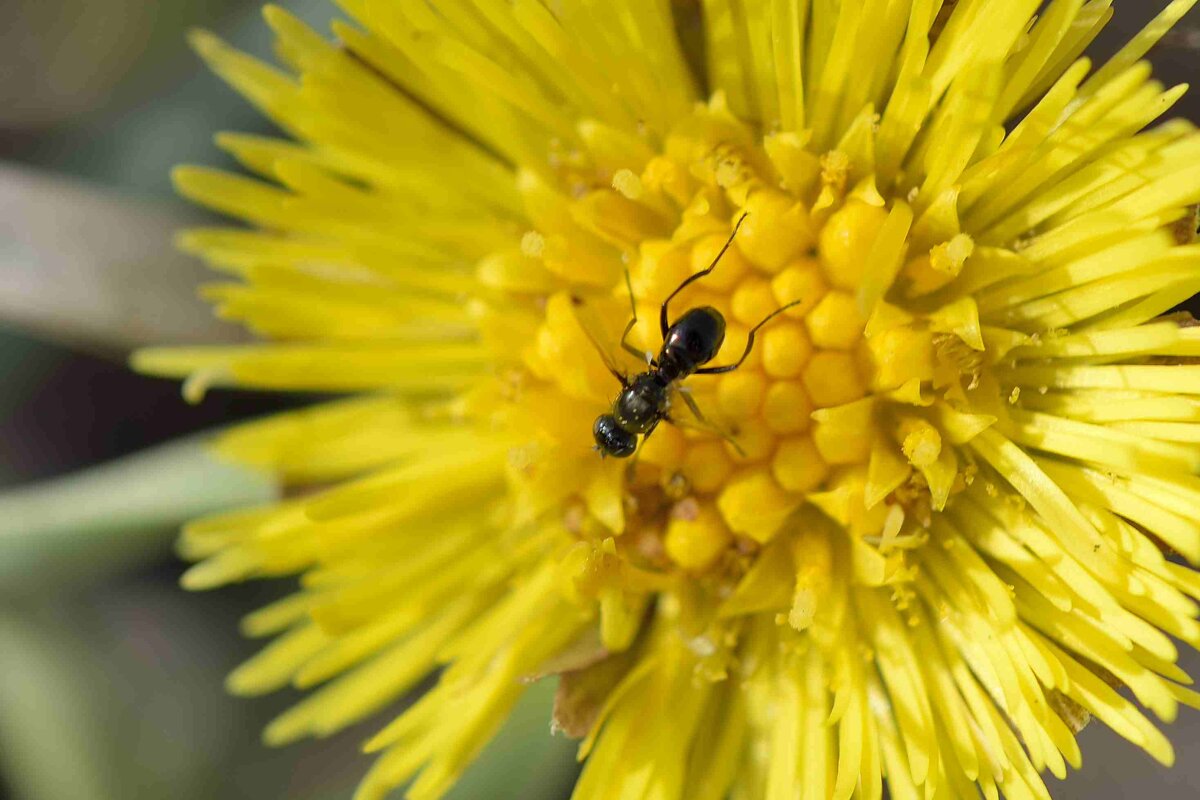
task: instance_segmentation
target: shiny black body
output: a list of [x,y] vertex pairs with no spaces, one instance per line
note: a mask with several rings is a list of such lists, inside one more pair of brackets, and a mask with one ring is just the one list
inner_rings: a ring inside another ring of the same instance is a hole
[[707,306],[689,310],[667,330],[661,351],[654,365],[660,378],[668,383],[687,377],[714,358],[723,344],[725,337],[725,319],[716,309]]
[[623,388],[613,405],[611,413],[597,418],[592,431],[601,454],[624,458],[636,451],[637,434],[650,434],[660,421],[668,419],[670,394],[673,383],[692,374],[715,356],[724,341],[725,323],[723,316],[710,306],[690,310],[666,331],[662,348],[657,358],[651,361],[649,370],[630,379],[622,378]]
[[[674,422],[668,413],[674,383],[691,375],[718,374],[733,371],[743,363],[753,347],[755,333],[772,318],[799,302],[790,303],[770,314],[749,332],[745,351],[736,363],[719,367],[705,367],[720,350],[725,338],[725,320],[721,313],[712,307],[691,308],[672,324],[668,325],[669,303],[685,287],[712,272],[732,242],[745,215],[736,224],[729,239],[708,268],[689,277],[665,300],[660,309],[660,327],[663,343],[657,358],[649,358],[648,370],[630,379],[609,365],[610,372],[622,383],[622,390],[613,404],[611,413],[599,416],[592,427],[596,448],[602,454],[624,459],[636,453],[638,435],[649,436],[661,421]],[[635,307],[634,316],[627,326],[621,340],[622,348],[640,359],[647,356],[628,344],[627,338],[637,320]],[[689,395],[681,390],[680,394],[698,421],[707,424],[699,409]]]

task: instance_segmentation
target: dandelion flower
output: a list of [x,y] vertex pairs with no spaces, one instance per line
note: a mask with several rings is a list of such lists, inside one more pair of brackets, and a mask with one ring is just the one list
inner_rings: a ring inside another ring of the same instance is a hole
[[[1159,85],[1141,58],[1195,0],[1178,0],[1098,69],[1080,55],[1113,13],[1111,0],[812,0],[704,0],[705,79],[690,70],[675,21],[698,10],[669,0],[344,0],[332,42],[272,6],[279,70],[199,33],[192,42],[213,68],[276,123],[287,139],[222,133],[216,141],[256,177],[185,166],[174,177],[183,195],[249,225],[186,231],[181,244],[232,278],[205,290],[222,317],[243,322],[267,340],[263,345],[141,351],[139,369],[185,379],[189,398],[214,385],[346,394],[350,397],[239,428],[219,440],[222,453],[312,488],[280,504],[197,521],[183,535],[189,589],[270,576],[300,575],[298,592],[247,617],[245,632],[274,640],[229,677],[231,690],[250,695],[291,685],[313,693],[268,726],[270,744],[328,735],[383,708],[440,668],[438,684],[375,735],[360,798],[377,798],[402,785],[418,800],[442,796],[535,678],[559,676],[555,725],[583,738],[577,798],[878,798],[1049,797],[1043,778],[1081,764],[1075,733],[1092,716],[1167,765],[1173,748],[1155,723],[1196,702],[1174,643],[1200,644],[1200,544],[1200,327],[1164,313],[1200,289],[1193,205],[1200,201],[1200,135],[1184,120],[1156,124],[1186,88]],[[632,375],[647,366],[616,347],[629,314],[625,269],[638,312],[634,349],[659,350],[658,306],[681,281],[709,264],[744,214],[744,224],[714,272],[679,295],[673,309],[711,305],[729,321],[718,364],[737,360],[752,325],[783,304],[800,301],[764,329],[742,369],[683,382],[712,426],[661,424],[633,464],[592,453],[591,423],[619,390],[598,348]]]

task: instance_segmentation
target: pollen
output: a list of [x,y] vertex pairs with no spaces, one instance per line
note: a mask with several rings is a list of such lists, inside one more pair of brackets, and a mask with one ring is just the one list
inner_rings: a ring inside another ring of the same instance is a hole
[[913,466],[921,468],[926,468],[936,463],[941,452],[942,443],[941,436],[936,427],[925,421],[918,418],[908,418],[901,422],[898,433],[901,438],[903,452]]

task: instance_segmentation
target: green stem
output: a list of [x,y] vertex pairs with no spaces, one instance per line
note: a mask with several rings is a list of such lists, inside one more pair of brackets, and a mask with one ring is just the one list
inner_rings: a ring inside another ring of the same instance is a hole
[[210,435],[179,440],[77,473],[0,493],[0,591],[46,584],[49,576],[55,585],[61,580],[98,576],[160,557],[168,550],[171,534],[181,523],[206,513],[275,500],[280,493],[276,480],[261,472],[218,460],[209,446]]

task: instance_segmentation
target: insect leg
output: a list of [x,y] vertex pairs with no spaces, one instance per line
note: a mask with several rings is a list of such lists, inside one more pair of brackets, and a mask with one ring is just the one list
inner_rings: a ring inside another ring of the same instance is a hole
[[666,421],[683,430],[693,430],[714,435],[729,443],[741,456],[745,457],[746,453],[731,434],[721,429],[715,425],[706,421],[702,424],[692,424],[673,417],[669,415],[664,415]]
[[706,367],[695,370],[694,374],[700,375],[721,374],[736,370],[746,359],[752,350],[754,344],[756,332],[778,315],[802,302],[802,300],[796,300],[775,310],[749,331],[745,350],[736,363],[718,367]]
[[718,436],[730,444],[744,457],[745,453],[733,436],[708,420],[703,414],[695,400],[685,388],[681,387],[677,392],[680,395],[699,424],[695,426],[683,424],[678,420],[666,415],[667,421],[683,429],[690,428],[707,432]]
[[743,213],[736,223],[730,236],[710,265],[705,269],[688,277],[669,295],[663,303],[660,310],[660,322],[661,333],[665,340],[669,327],[669,312],[668,307],[671,300],[690,284],[706,276],[712,272],[733,242],[742,223],[748,214]]
[[628,336],[638,321],[635,299],[632,289],[630,273],[626,265],[624,272],[626,286],[631,306],[632,318],[626,326],[621,338],[620,344],[623,349],[641,361],[645,360],[650,366],[656,366],[655,360],[647,353],[640,351],[628,342]]
[[636,475],[637,467],[643,446],[658,425],[660,420],[656,419],[642,437],[641,441],[630,459],[626,468],[626,479],[632,481]]
[[691,393],[685,387],[681,387],[676,391],[684,400],[689,409],[698,421],[705,424],[710,424],[703,414]]

